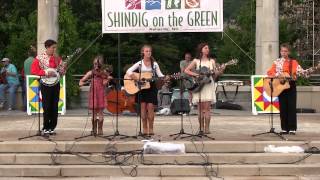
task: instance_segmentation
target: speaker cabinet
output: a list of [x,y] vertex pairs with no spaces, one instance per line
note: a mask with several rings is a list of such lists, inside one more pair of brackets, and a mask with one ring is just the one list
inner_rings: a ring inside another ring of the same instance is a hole
[[171,103],[170,108],[172,114],[184,113],[188,113],[190,112],[190,108],[189,101],[188,99],[176,99]]

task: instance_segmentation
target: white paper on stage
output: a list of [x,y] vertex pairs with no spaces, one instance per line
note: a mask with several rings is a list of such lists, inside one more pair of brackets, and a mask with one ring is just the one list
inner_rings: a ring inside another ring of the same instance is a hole
[[144,154],[184,154],[185,152],[185,145],[183,144],[164,143],[158,142],[153,142],[146,140],[148,141],[144,141],[144,147],[143,145]]
[[102,33],[153,33],[176,32],[223,32],[223,0],[102,0]]
[[170,109],[168,108],[164,108],[160,110],[158,110],[160,111],[155,114],[159,115],[169,115],[170,113]]
[[302,147],[298,146],[280,146],[276,147],[275,145],[269,145],[264,148],[265,153],[266,152],[279,153],[304,153],[304,149]]

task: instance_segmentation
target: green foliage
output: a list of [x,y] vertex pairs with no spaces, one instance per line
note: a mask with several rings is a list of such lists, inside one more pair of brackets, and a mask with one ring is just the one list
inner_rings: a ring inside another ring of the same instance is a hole
[[[81,47],[86,50],[83,55],[73,63],[68,70],[67,77],[67,101],[73,101],[79,94],[79,87],[71,75],[78,74],[83,74],[92,68],[92,61],[95,56],[99,54],[104,55],[107,64],[112,65],[115,76],[123,76],[125,70],[124,67],[128,64],[132,64],[140,59],[140,49],[143,44],[151,44],[153,47],[153,54],[160,65],[163,73],[171,73],[179,71],[178,64],[183,57],[183,53],[188,50],[192,52],[195,57],[196,53],[196,45],[202,42],[208,42],[213,56],[217,57],[217,61],[221,63],[233,58],[239,59],[239,65],[227,68],[226,73],[245,74],[255,74],[255,63],[248,56],[255,59],[255,0],[224,0],[224,20],[225,24],[224,33],[184,33],[120,34],[120,64],[118,64],[118,34],[106,34],[94,41],[97,37],[101,35],[101,1],[75,0],[61,0],[59,6],[59,54],[66,56],[72,53],[77,47]],[[0,0],[0,57],[6,56],[12,59],[14,64],[21,68],[24,60],[27,58],[27,51],[32,43],[36,43],[37,33],[37,0]],[[280,20],[280,42],[295,42],[301,34],[285,17]],[[298,83],[306,84],[308,81],[299,79]],[[297,57],[297,53],[293,50],[293,57]],[[120,68],[120,75],[117,71],[118,65]],[[302,0],[295,0],[295,4]],[[302,66],[309,66],[307,63]],[[238,46],[242,47],[243,51]]]
[[302,77],[299,77],[297,80],[296,84],[299,86],[310,86],[311,84],[310,85],[310,80]]
[[[13,64],[15,64],[19,69],[23,67],[23,63],[27,56],[27,52],[29,49],[31,44],[33,44],[36,42],[37,34],[37,15],[36,10],[37,4],[35,0],[30,1],[28,0],[16,0],[12,1],[6,0],[1,0],[0,7],[0,19],[1,17],[0,26],[0,56],[3,57],[5,56],[11,59]],[[10,11],[7,10],[10,9]]]
[[[235,20],[234,24],[229,24],[224,30],[226,34],[224,35],[222,40],[217,40],[217,52],[218,62],[225,62],[231,58],[235,58],[239,59],[239,64],[236,66],[230,67],[226,69],[226,73],[243,74],[255,74],[255,62],[253,61],[255,58],[255,1],[246,1],[240,10],[238,15]],[[243,51],[239,48],[240,46],[243,50]],[[252,59],[248,58],[251,57]]]
[[[61,1],[59,5],[59,37],[58,41],[59,49],[59,53],[65,56],[66,56],[72,53],[76,48],[79,43],[79,35],[77,31],[77,21],[75,17],[72,13],[72,11],[67,1]],[[76,67],[77,66],[68,66],[68,68],[66,76],[66,97],[68,102],[72,101],[73,99],[79,95],[79,88],[72,75],[74,74]],[[71,59],[69,63],[73,63],[71,62],[75,59]]]

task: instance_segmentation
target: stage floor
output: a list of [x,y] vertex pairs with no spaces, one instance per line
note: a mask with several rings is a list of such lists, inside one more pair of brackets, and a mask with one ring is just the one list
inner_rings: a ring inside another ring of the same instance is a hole
[[[254,116],[248,111],[215,110],[211,117],[211,122],[210,126],[211,132],[209,136],[214,137],[216,141],[283,141],[274,134],[269,134],[253,137],[250,135],[258,133],[266,132],[270,130],[270,115],[262,115]],[[21,137],[31,134],[35,134],[38,126],[38,115],[29,116],[20,111],[0,111],[0,141],[14,141]],[[56,130],[57,136],[51,136],[52,140],[59,141],[69,141],[84,134],[89,134],[91,129],[91,115],[88,115],[88,110],[82,109],[76,110],[68,110],[67,114],[59,117],[58,125]],[[320,114],[298,114],[298,130],[296,135],[286,135],[285,137],[290,141],[315,141],[320,140]],[[178,133],[180,129],[181,116],[164,116],[156,115],[154,128],[155,134],[152,138],[156,140],[169,141],[173,141],[173,137],[168,136],[171,134]],[[119,132],[126,135],[133,136],[139,132],[139,127],[138,125],[139,117],[135,116],[121,115],[118,117],[119,125]],[[198,122],[196,114],[188,116],[183,116],[185,132],[194,133],[198,132]],[[114,134],[116,122],[116,116],[106,115],[104,126],[104,135],[110,135]],[[279,115],[274,115],[274,127],[278,133],[280,130],[280,124]],[[101,138],[90,137],[80,140],[85,141],[101,141]],[[135,139],[130,138],[122,140],[118,139],[120,141],[138,141]],[[32,138],[26,140],[34,140],[42,138]],[[206,137],[202,139],[208,141]],[[194,140],[202,140],[198,138]],[[183,140],[189,140],[189,138]],[[41,123],[42,125],[42,116]]]

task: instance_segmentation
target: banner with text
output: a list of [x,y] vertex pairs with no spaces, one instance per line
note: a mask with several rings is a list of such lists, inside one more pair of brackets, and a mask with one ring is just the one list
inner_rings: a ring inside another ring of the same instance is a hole
[[223,0],[102,0],[102,33],[149,33],[172,32],[223,32]]

